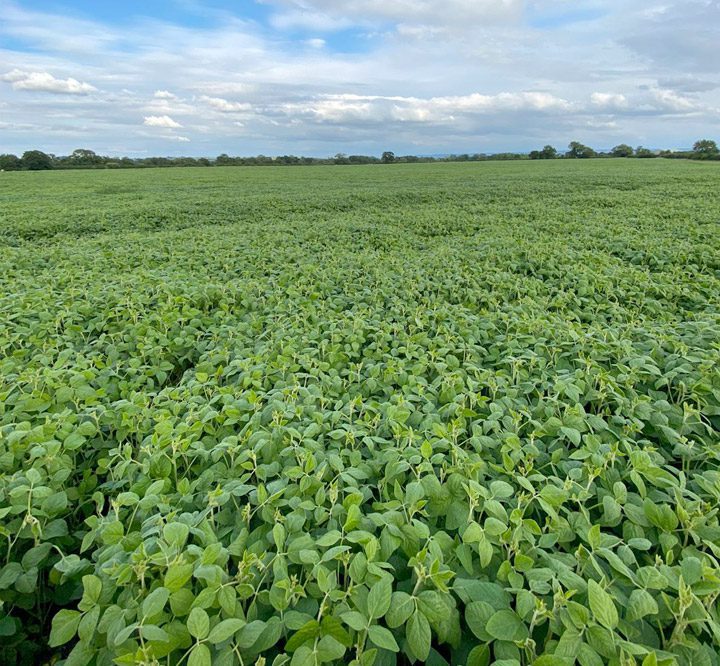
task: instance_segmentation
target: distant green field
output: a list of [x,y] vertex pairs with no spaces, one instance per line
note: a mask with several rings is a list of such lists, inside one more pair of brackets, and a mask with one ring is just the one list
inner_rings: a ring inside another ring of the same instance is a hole
[[660,160],[534,162],[283,168],[240,168],[0,173],[0,663],[39,664],[63,658],[65,666],[123,664],[304,666],[325,663],[377,666],[414,663],[483,666],[720,665],[720,165]]

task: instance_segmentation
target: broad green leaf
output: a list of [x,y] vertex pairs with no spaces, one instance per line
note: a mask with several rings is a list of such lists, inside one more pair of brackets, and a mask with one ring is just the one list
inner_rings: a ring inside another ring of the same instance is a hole
[[374,625],[369,628],[368,634],[370,639],[377,647],[395,652],[399,652],[399,647],[392,633],[387,629],[378,625]]
[[491,657],[490,652],[490,648],[486,645],[478,645],[471,650],[468,656],[467,662],[467,666],[489,666]]
[[213,644],[221,643],[229,638],[245,625],[245,621],[238,618],[230,618],[222,621],[213,627],[208,636],[208,641]]
[[344,622],[353,629],[357,631],[362,631],[366,629],[369,623],[369,621],[360,613],[356,611],[348,611],[350,612],[343,613],[341,617]]
[[187,628],[191,636],[201,640],[207,637],[210,629],[210,622],[208,614],[204,609],[197,607],[191,610],[186,622]]
[[142,605],[142,612],[144,617],[153,617],[162,611],[170,596],[170,591],[164,587],[158,587],[145,598]]
[[431,645],[431,628],[425,616],[420,611],[415,611],[408,620],[406,626],[406,637],[411,650],[416,657],[422,661],[426,660],[429,654]]
[[163,529],[163,537],[168,543],[180,548],[184,546],[187,540],[189,533],[189,527],[183,523],[174,522],[172,523],[168,523]]
[[170,567],[164,577],[164,587],[168,589],[171,592],[175,592],[181,588],[191,579],[193,571],[193,565],[187,564],[175,564]]
[[657,602],[647,590],[641,589],[637,589],[632,591],[627,604],[627,620],[632,621],[641,619],[649,615],[654,615],[659,612],[659,608]]
[[388,579],[384,578],[371,587],[367,599],[368,611],[371,619],[377,619],[383,617],[387,612],[391,604],[392,590],[392,585]]
[[415,602],[410,595],[404,592],[393,592],[391,599],[390,607],[385,617],[385,621],[390,628],[396,628],[405,623],[415,610]]
[[82,610],[87,610],[94,605],[98,603],[102,592],[102,581],[97,576],[91,575],[85,575],[82,579],[83,587]]
[[48,643],[52,647],[57,647],[70,641],[75,635],[82,616],[80,612],[74,610],[62,609],[53,617],[50,635]]
[[196,644],[191,651],[188,660],[188,666],[212,666],[212,657],[209,648],[203,644]]
[[485,641],[491,641],[493,636],[486,631],[486,627],[489,620],[496,612],[494,608],[487,603],[478,600],[467,605],[465,612],[465,619],[472,633],[479,639]]
[[344,655],[347,648],[334,638],[332,636],[326,635],[319,640],[316,648],[316,652],[320,661],[324,663],[340,660]]
[[588,582],[588,596],[590,608],[595,620],[608,629],[615,629],[618,623],[618,613],[611,596],[593,579]]
[[494,638],[503,641],[514,641],[516,642],[524,640],[528,637],[528,629],[517,614],[510,610],[502,610],[494,613],[488,620],[485,629],[488,634]]

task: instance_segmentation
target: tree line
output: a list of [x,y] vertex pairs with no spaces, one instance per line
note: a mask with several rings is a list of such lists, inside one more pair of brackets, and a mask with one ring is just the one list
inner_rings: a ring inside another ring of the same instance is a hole
[[627,144],[619,144],[607,152],[599,152],[576,141],[571,142],[568,147],[568,151],[562,156],[553,146],[547,145],[541,150],[533,150],[528,155],[528,159],[556,159],[561,157],[575,159],[600,158],[604,157],[621,158],[655,158],[659,157],[668,158],[696,159],[707,160],[720,160],[720,150],[714,140],[704,139],[695,142],[691,151],[652,150],[642,146],[634,148]]
[[697,140],[690,151],[651,150],[642,146],[634,148],[626,144],[621,144],[606,152],[600,152],[577,141],[570,142],[567,152],[561,153],[551,145],[526,153],[492,153],[456,154],[439,157],[428,156],[398,155],[391,151],[385,151],[380,157],[339,153],[332,157],[320,158],[285,155],[272,157],[261,155],[250,157],[233,157],[224,153],[213,159],[188,157],[158,157],[138,158],[101,156],[89,149],[78,149],[68,156],[58,156],[37,150],[26,151],[22,156],[0,154],[0,171],[104,168],[201,167],[232,166],[270,166],[341,165],[481,161],[514,160],[615,158],[662,158],[712,160],[720,160],[720,149],[715,141],[709,139]]

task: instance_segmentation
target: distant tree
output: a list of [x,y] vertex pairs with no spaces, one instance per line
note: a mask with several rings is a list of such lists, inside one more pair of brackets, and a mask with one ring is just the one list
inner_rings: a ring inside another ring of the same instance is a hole
[[368,164],[375,163],[379,161],[377,157],[366,156],[362,155],[348,155],[348,161],[352,164]]
[[36,150],[26,151],[22,157],[22,165],[23,169],[34,171],[39,170],[48,170],[53,168],[52,160],[51,156],[43,152]]
[[150,167],[167,167],[172,166],[172,162],[169,158],[163,157],[150,157],[148,158],[143,158],[140,162],[143,166]]
[[555,159],[557,156],[557,151],[554,147],[550,145],[546,145],[542,150],[534,150],[529,153],[529,159]]
[[214,163],[218,166],[229,166],[235,164],[236,160],[224,153],[217,156]]
[[103,163],[104,159],[91,150],[85,149],[76,149],[69,157],[69,162],[74,166],[82,167],[97,166]]
[[276,163],[283,165],[295,165],[300,163],[300,158],[296,156],[292,155],[283,155],[276,158]]
[[696,141],[693,146],[693,151],[697,156],[706,157],[710,157],[717,156],[720,152],[716,142],[708,139]]
[[611,151],[612,156],[622,158],[630,157],[633,155],[633,151],[632,147],[626,144],[621,144],[614,147]]
[[566,155],[568,158],[579,159],[585,159],[595,157],[596,155],[595,150],[576,141],[574,141],[569,144],[569,149]]
[[385,151],[382,155],[381,160],[383,164],[387,164],[394,163],[396,158],[394,152],[390,151]]
[[10,171],[19,170],[22,168],[22,162],[20,158],[13,154],[2,154],[0,157],[0,170],[6,171]]
[[635,150],[634,157],[641,158],[652,158],[656,157],[656,153],[651,150],[642,146],[638,146]]

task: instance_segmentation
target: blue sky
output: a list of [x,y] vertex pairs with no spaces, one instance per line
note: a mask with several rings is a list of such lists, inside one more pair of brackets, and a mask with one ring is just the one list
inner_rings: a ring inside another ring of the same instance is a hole
[[720,0],[430,0],[127,0],[121,3],[84,0],[0,0],[0,153],[38,148],[63,155],[81,146],[104,154],[151,155],[284,154],[331,155],[339,152],[377,154],[387,149],[402,153],[488,152],[532,149],[550,143],[562,148],[575,139],[603,149],[621,142],[654,147],[686,147],[700,137],[720,138],[720,75],[715,65]]

